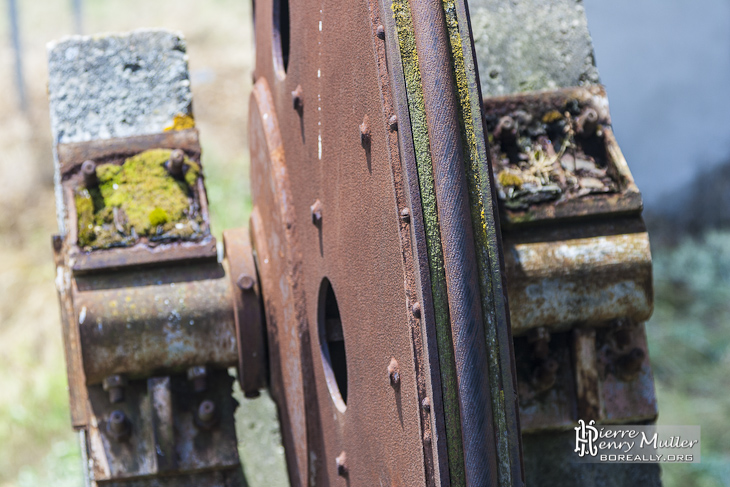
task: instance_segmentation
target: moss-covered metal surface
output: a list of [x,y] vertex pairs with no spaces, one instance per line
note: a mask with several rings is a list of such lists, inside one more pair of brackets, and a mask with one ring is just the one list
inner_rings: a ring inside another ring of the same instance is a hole
[[465,485],[464,458],[461,440],[461,427],[455,364],[451,333],[444,263],[442,252],[434,179],[421,76],[415,42],[410,6],[407,0],[393,0],[392,7],[397,30],[406,87],[422,205],[431,280],[437,340],[442,386],[450,480],[454,487]]
[[183,175],[179,178],[173,177],[165,167],[172,151],[167,149],[152,149],[126,159],[121,165],[112,163],[100,164],[95,168],[99,186],[77,188],[75,192],[75,202],[78,219],[78,245],[86,250],[128,246],[137,242],[141,236],[152,241],[193,240],[203,236],[203,221],[194,188],[201,173],[199,164],[185,156],[183,164]]

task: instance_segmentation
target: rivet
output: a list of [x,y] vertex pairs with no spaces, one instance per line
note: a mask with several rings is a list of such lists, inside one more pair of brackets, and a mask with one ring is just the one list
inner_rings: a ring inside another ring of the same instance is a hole
[[417,318],[420,318],[421,316],[421,308],[420,303],[416,302],[412,305],[412,311],[413,315]]
[[346,461],[346,454],[343,450],[336,458],[336,466],[338,475],[343,477],[347,476],[348,472]]
[[376,33],[377,37],[381,39],[381,40],[385,39],[385,32],[384,27],[381,23],[381,25],[378,25],[376,29]]
[[388,366],[388,374],[390,382],[393,387],[398,387],[400,383],[399,365],[395,358],[392,358]]
[[321,201],[317,199],[311,207],[310,206],[312,216],[312,220],[313,224],[318,225],[322,222],[322,206]]
[[237,281],[237,285],[241,290],[246,291],[252,290],[255,283],[254,278],[246,273],[239,274]]
[[398,120],[396,115],[394,113],[389,119],[389,123],[391,130],[397,130]]
[[291,92],[292,97],[293,107],[295,110],[300,111],[303,109],[303,90],[301,85],[297,85],[296,89]]
[[81,167],[81,173],[82,173],[85,185],[88,188],[94,187],[98,185],[98,179],[96,173],[96,163],[92,160],[84,161]]
[[406,223],[410,222],[410,210],[407,208],[403,208],[400,213],[400,217],[402,221]]
[[371,142],[371,129],[370,131],[368,116],[366,115],[363,120],[363,121],[359,126],[361,138],[361,145],[366,146]]

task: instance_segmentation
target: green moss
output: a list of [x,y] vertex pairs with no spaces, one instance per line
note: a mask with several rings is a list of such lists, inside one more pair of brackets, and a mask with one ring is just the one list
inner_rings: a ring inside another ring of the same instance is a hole
[[523,183],[523,181],[521,177],[517,175],[507,171],[503,171],[499,173],[498,178],[499,182],[502,187],[507,187],[511,186],[520,188]]
[[190,214],[193,193],[191,189],[200,175],[200,166],[186,157],[184,161],[182,181],[172,177],[164,167],[172,151],[167,149],[152,149],[129,158],[121,165],[109,163],[97,166],[98,187],[77,191],[76,204],[79,221],[79,245],[88,248],[103,248],[132,244],[140,236],[172,238],[190,238],[200,232],[201,216]]
[[160,207],[156,207],[150,212],[149,217],[150,224],[153,228],[166,223],[169,221],[169,217],[166,211]]

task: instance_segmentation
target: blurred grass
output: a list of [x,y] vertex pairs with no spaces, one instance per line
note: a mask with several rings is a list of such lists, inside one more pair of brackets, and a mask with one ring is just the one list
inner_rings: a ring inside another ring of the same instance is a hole
[[[45,43],[71,33],[70,2],[19,0],[25,55],[25,74],[30,107],[28,113],[19,113],[14,95],[12,55],[6,22],[0,22],[0,188],[0,392],[0,487],[60,486],[81,486],[81,463],[76,435],[70,429],[64,363],[49,238],[55,229],[50,131],[46,95]],[[703,459],[699,465],[662,465],[665,487],[730,487],[730,279],[730,232],[712,232],[697,240],[686,240],[676,248],[654,248],[656,304],[654,316],[647,327],[652,363],[655,369],[661,424],[701,424]],[[201,133],[213,231],[219,239],[223,229],[245,225],[250,209],[247,148],[245,136],[253,52],[250,24],[250,2],[243,0],[157,0],[87,0],[84,19],[87,32],[122,31],[142,27],[165,27],[182,31],[187,38],[197,123]],[[270,465],[266,452],[277,447],[278,435],[271,425],[276,415],[270,404],[263,400],[244,403],[237,424],[244,464],[262,466],[250,472],[252,485],[283,485],[285,478],[262,475]]]

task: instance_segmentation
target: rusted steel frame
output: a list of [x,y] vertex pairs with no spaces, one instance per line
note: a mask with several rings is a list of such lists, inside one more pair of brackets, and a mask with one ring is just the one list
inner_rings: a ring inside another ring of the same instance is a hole
[[77,430],[84,428],[88,425],[88,414],[87,405],[88,399],[79,334],[73,302],[73,292],[74,282],[71,272],[64,262],[66,253],[63,238],[59,235],[54,235],[52,240],[56,270],[56,278],[55,283],[60,305],[62,332],[68,382],[70,412],[72,427]]
[[[419,191],[407,98],[395,23],[392,13],[392,4],[388,1],[369,0],[373,46],[378,55],[378,78],[386,119],[390,120],[390,112],[395,115],[398,125],[397,132],[387,130],[388,155],[392,173],[398,214],[403,260],[409,294],[407,304],[419,303],[421,308],[421,320],[417,319],[410,310],[408,314],[414,345],[414,362],[417,368],[418,397],[421,404],[427,401],[429,408],[419,407],[423,441],[426,486],[449,486],[447,456],[437,348],[428,270],[428,258],[426,253]],[[406,211],[407,219],[402,215]]]
[[323,456],[316,438],[318,409],[310,353],[309,324],[306,314],[306,302],[303,290],[303,275],[291,186],[276,108],[267,79],[262,76],[255,82],[249,105],[250,148],[252,153],[251,182],[254,187],[254,209],[251,216],[251,224],[257,267],[260,273],[262,292],[266,317],[271,368],[271,394],[277,402],[290,482],[295,487],[307,485],[310,479],[310,459]]
[[524,242],[521,235],[504,234],[504,239],[508,294],[510,300],[513,334],[520,335],[533,328],[544,326],[553,331],[565,330],[577,323],[593,326],[600,326],[613,319],[628,318],[635,322],[645,321],[652,314],[653,302],[651,256],[647,232],[604,234],[594,235],[589,231],[561,237],[556,234],[543,241],[535,241],[535,234]]
[[603,215],[639,215],[643,206],[641,195],[634,181],[625,159],[616,141],[611,128],[611,120],[605,88],[599,85],[592,86],[564,88],[554,90],[523,93],[486,98],[483,103],[486,121],[493,126],[503,117],[518,111],[526,112],[538,119],[542,119],[547,112],[561,112],[569,103],[579,103],[582,108],[592,108],[598,117],[596,123],[600,128],[602,133],[600,137],[607,159],[607,170],[619,187],[619,191],[615,193],[597,193],[562,201],[534,204],[528,209],[502,209],[505,227],[509,229],[531,223],[544,222],[556,219],[564,219]]
[[459,124],[459,113],[454,91],[456,83],[452,70],[449,43],[446,30],[443,6],[438,0],[411,2],[415,38],[422,78],[425,110],[428,125],[445,271],[449,300],[449,311],[459,392],[466,485],[499,485],[497,453],[494,448],[495,436],[488,370],[489,365],[481,308],[478,278],[474,264],[476,260],[465,169],[465,163]]
[[69,318],[78,324],[87,384],[96,384],[112,374],[125,374],[131,377],[145,377],[153,373],[179,371],[194,365],[206,365],[222,368],[233,366],[238,362],[236,336],[230,284],[221,264],[209,264],[146,269],[127,272],[113,272],[75,276],[74,313]]
[[[89,456],[89,470],[94,481],[99,485],[146,487],[168,486],[173,487],[211,486],[241,487],[243,481],[237,448],[234,419],[237,403],[231,395],[231,388],[234,380],[226,370],[215,370],[208,377],[209,387],[204,391],[196,391],[193,384],[183,375],[159,376],[129,382],[126,390],[126,401],[112,405],[100,386],[90,386],[89,391],[89,403],[94,420],[89,426],[85,446]],[[207,409],[208,417],[200,413],[204,401],[213,407]]]
[[443,4],[452,52],[452,63],[457,82],[462,138],[468,161],[466,168],[472,220],[474,230],[482,309],[489,356],[489,373],[499,460],[499,479],[502,484],[524,485],[517,385],[511,324],[507,301],[500,224],[495,183],[488,149],[486,127],[484,121],[482,95],[468,5],[465,0],[444,0]]
[[238,346],[238,370],[240,386],[246,397],[257,397],[261,388],[267,387],[267,372],[265,338],[265,325],[260,298],[261,294],[258,276],[254,260],[248,228],[238,228],[222,232],[225,251],[225,258],[223,265],[229,278]]
[[199,143],[197,129],[187,129],[185,130],[174,130],[152,135],[146,135],[122,138],[106,139],[83,142],[57,144],[58,157],[62,175],[67,175],[87,160],[103,160],[114,157],[129,157],[146,150],[157,148],[174,149],[181,149],[199,160],[201,149]]

